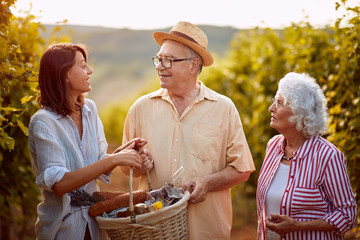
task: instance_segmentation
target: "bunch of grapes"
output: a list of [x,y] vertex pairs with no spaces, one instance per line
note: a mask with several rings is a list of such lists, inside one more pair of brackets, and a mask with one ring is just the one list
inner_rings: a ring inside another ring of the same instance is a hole
[[[96,201],[95,200],[90,194],[83,190],[81,190],[77,189],[73,191],[68,193],[71,199],[70,205],[73,206],[81,207],[82,206],[89,206],[93,205]],[[71,212],[67,213],[62,219],[62,221],[64,221],[73,213]],[[74,211],[73,212],[81,210],[81,208]]]
[[90,194],[83,190],[82,190],[77,189],[73,191],[68,193],[71,198],[70,206],[89,206],[93,205],[96,201],[95,200]]

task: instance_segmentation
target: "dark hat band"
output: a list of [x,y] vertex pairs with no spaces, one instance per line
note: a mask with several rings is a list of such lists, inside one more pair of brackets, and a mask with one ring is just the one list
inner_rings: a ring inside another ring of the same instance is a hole
[[198,44],[195,40],[187,35],[177,31],[170,31],[170,34],[178,36],[184,38],[197,44]]

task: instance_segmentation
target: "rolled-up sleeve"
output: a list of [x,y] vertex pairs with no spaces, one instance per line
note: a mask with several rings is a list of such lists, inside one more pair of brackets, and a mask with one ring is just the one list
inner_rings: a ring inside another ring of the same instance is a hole
[[54,166],[46,169],[42,172],[36,178],[36,184],[41,188],[43,188],[47,190],[48,191],[52,191],[52,186],[56,183],[58,182],[64,177],[65,173],[69,172],[69,170],[63,167]]
[[36,178],[36,184],[40,187],[50,191],[53,185],[54,184],[62,179],[66,172],[70,172],[66,167],[64,150],[60,146],[54,137],[53,133],[51,133],[47,126],[37,121],[33,121],[29,128],[29,140],[30,150],[34,161],[33,165],[34,171]]
[[357,223],[357,206],[352,189],[351,188],[350,181],[347,173],[345,160],[344,156],[340,151],[331,158],[327,166],[326,174],[325,179],[325,188],[328,195],[333,205],[334,210],[324,216],[323,219],[338,228],[339,234],[345,234],[346,231],[355,227]]

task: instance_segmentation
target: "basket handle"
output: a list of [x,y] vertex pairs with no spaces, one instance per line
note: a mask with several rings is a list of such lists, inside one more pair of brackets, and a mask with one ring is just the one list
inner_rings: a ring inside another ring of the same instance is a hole
[[151,181],[150,177],[149,170],[146,170],[147,181],[148,185],[148,190],[149,192],[153,190],[151,186]]
[[[132,223],[136,223],[136,215],[134,211],[133,194],[133,167],[130,167],[129,178],[129,204],[130,218]],[[149,192],[152,190],[151,185],[151,181],[148,169],[146,172],[148,184]]]
[[130,167],[129,178],[129,205],[130,217],[131,223],[136,223],[136,216],[134,211],[133,196],[133,167]]

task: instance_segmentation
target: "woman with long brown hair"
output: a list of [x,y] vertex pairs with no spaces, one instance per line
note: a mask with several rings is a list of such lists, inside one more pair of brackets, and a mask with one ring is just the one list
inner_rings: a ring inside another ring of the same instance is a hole
[[145,139],[138,138],[131,140],[120,147],[112,154],[106,153],[108,147],[101,121],[97,113],[95,103],[83,95],[91,90],[90,77],[93,71],[87,63],[87,55],[84,46],[70,43],[50,45],[41,58],[39,76],[40,95],[39,100],[41,109],[37,111],[31,119],[29,127],[29,142],[36,182],[40,189],[44,200],[38,206],[38,219],[36,223],[37,239],[101,239],[105,238],[104,232],[100,231],[95,220],[88,215],[89,204],[85,202],[81,204],[73,204],[75,196],[84,198],[99,190],[96,179],[109,183],[110,173],[116,166],[131,166],[142,170],[151,169],[152,165],[150,161],[151,157],[144,149],[138,152],[146,143]]

